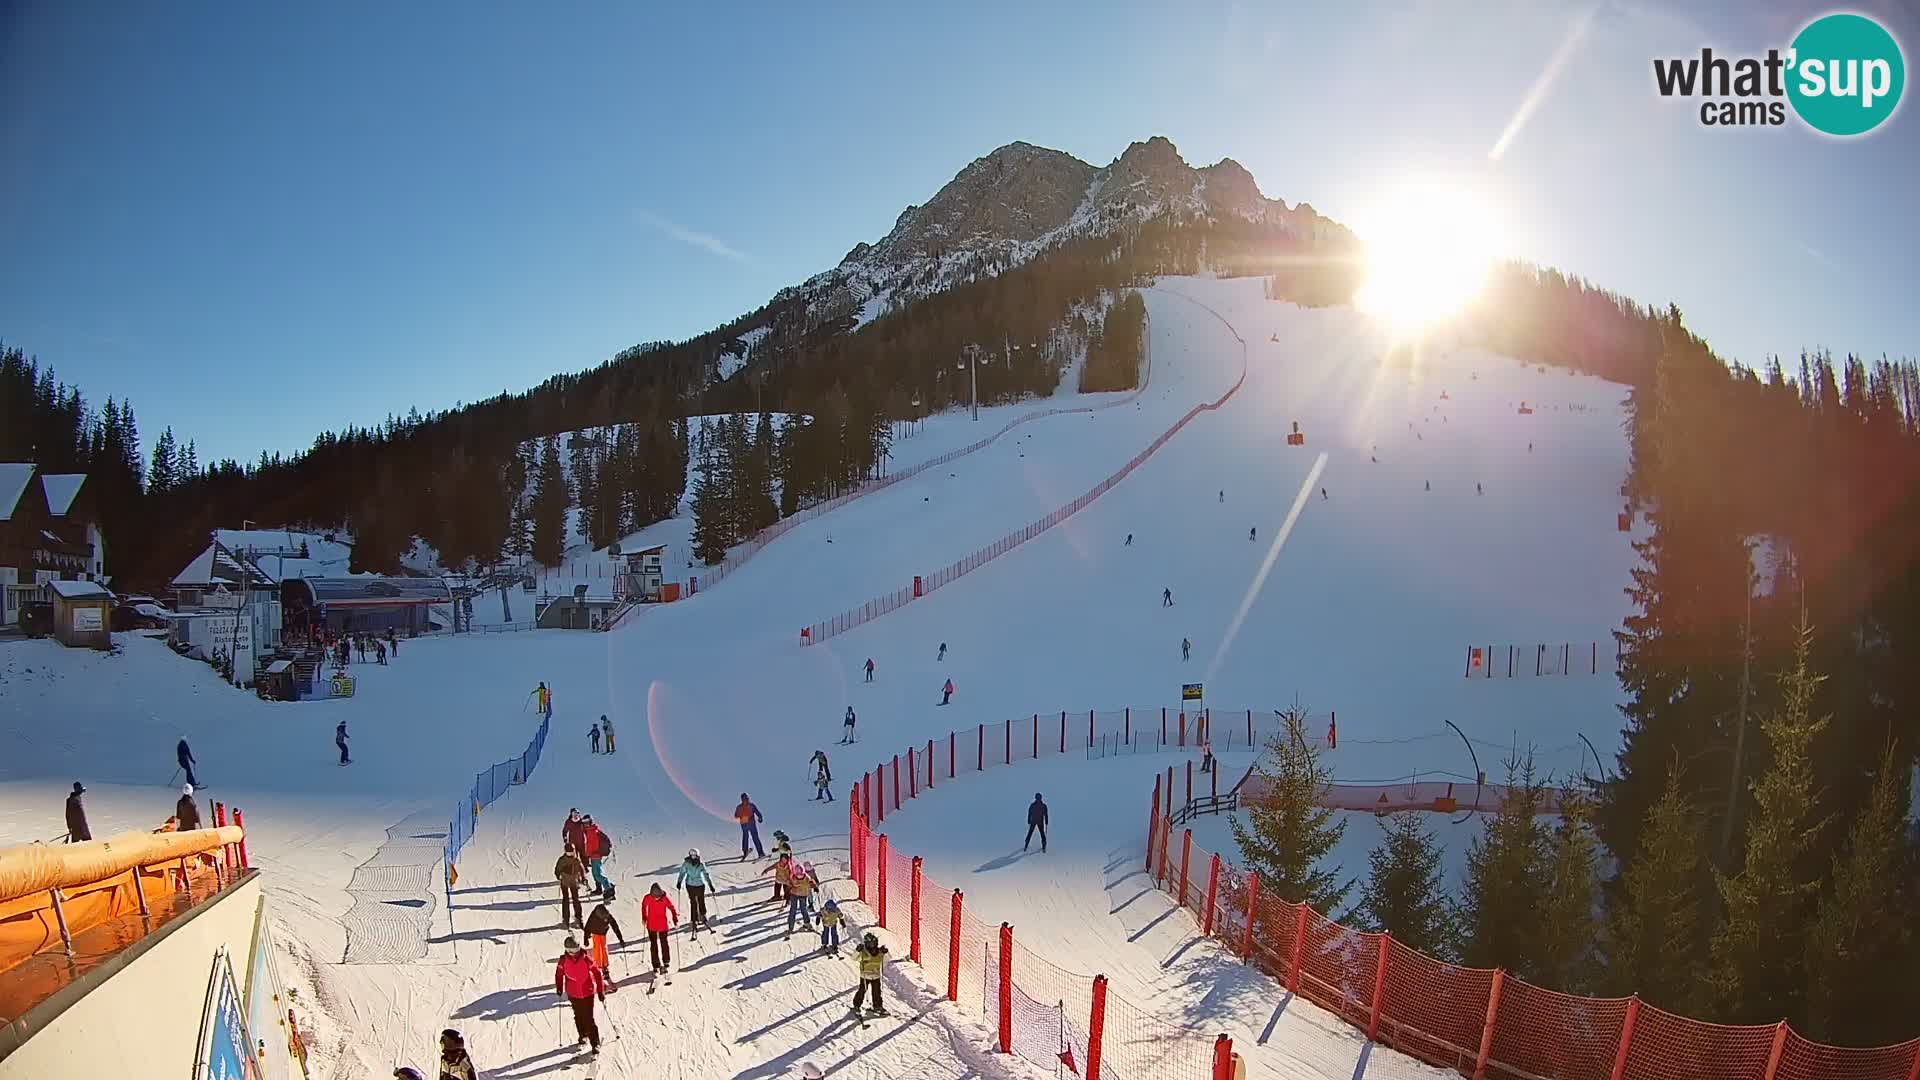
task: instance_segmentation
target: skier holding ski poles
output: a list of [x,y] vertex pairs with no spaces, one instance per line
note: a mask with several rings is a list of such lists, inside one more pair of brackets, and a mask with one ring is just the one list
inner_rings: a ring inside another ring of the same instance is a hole
[[712,930],[706,908],[706,893],[712,882],[711,872],[702,861],[698,848],[689,850],[679,870],[676,880],[676,887],[684,889],[688,897],[690,928],[696,932],[702,929]]

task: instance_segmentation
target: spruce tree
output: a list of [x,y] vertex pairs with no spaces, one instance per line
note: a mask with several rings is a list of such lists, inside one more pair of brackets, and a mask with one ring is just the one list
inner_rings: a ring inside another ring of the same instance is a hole
[[539,565],[550,567],[557,566],[563,561],[567,544],[567,517],[571,499],[560,458],[557,436],[549,436],[543,442],[536,475],[532,511],[532,556]]
[[1318,805],[1331,780],[1331,771],[1320,764],[1317,751],[1304,736],[1306,718],[1297,710],[1286,713],[1283,729],[1268,742],[1254,772],[1264,783],[1265,795],[1230,818],[1231,830],[1245,862],[1263,878],[1263,885],[1288,901],[1303,901],[1331,919],[1354,886],[1354,879],[1340,880],[1340,867],[1325,870],[1320,864],[1343,837],[1348,823],[1331,809]]
[[1561,811],[1553,830],[1544,868],[1545,893],[1540,911],[1539,933],[1531,975],[1552,988],[1573,994],[1590,989],[1596,968],[1599,922],[1596,904],[1598,845],[1591,828],[1592,804],[1582,793],[1564,789],[1561,794]]
[[709,451],[703,458],[703,463],[694,481],[692,539],[695,558],[705,565],[716,565],[724,559],[730,542],[726,519],[728,511],[723,477],[719,475],[714,452]]
[[1610,909],[1607,964],[1609,984],[1616,995],[1636,993],[1649,1002],[1672,1012],[1692,1011],[1702,975],[1704,937],[1700,907],[1706,870],[1701,854],[1706,835],[1701,815],[1689,800],[1678,764],[1670,767],[1665,791],[1647,812],[1639,854],[1623,873],[1619,897]]
[[1534,971],[1542,915],[1547,893],[1545,868],[1548,861],[1548,838],[1537,820],[1544,790],[1537,780],[1530,752],[1507,761],[1507,791],[1494,818],[1470,844],[1463,893],[1457,914],[1462,936],[1462,959],[1471,966],[1504,968],[1522,974]]
[[1908,836],[1909,764],[1889,746],[1884,754],[1867,805],[1851,827],[1845,852],[1834,859],[1830,884],[1807,936],[1808,1003],[1806,1012],[1808,1037],[1829,1043],[1863,1045],[1890,1043],[1913,1036],[1912,1021],[1920,996],[1912,989],[1916,912],[1907,885],[1912,879],[1912,843]]
[[148,475],[148,494],[161,495],[171,491],[176,486],[175,457],[177,451],[176,444],[171,428],[167,427],[156,442]]
[[1773,760],[1751,787],[1755,807],[1747,823],[1744,862],[1738,874],[1715,873],[1724,916],[1710,946],[1710,985],[1717,1019],[1730,1023],[1765,1023],[1801,1017],[1806,989],[1805,948],[1817,881],[1808,878],[1806,855],[1823,824],[1818,815],[1820,796],[1814,787],[1812,749],[1828,720],[1812,716],[1814,697],[1823,678],[1809,668],[1813,632],[1803,619],[1798,631],[1793,666],[1779,677],[1782,705],[1760,723]]
[[1441,847],[1419,811],[1403,811],[1383,820],[1384,838],[1370,853],[1370,874],[1362,889],[1358,910],[1368,930],[1388,932],[1406,946],[1442,959],[1454,956],[1457,944],[1451,908],[1444,891]]

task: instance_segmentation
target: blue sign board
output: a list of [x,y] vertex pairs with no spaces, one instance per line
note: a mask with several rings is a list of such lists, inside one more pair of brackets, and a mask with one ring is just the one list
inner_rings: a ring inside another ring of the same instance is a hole
[[215,955],[203,1019],[195,1080],[260,1080],[242,1004],[227,951],[223,947]]

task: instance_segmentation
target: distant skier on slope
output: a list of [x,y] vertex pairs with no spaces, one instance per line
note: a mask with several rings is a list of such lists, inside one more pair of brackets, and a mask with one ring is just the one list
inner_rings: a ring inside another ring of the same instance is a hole
[[1191,644],[1190,640],[1183,637],[1181,644],[1182,657],[1183,661],[1190,661]]
[[1128,533],[1122,546],[1132,546],[1133,542],[1133,533]]
[[813,760],[814,766],[814,782],[816,789],[815,801],[834,801],[830,787],[832,778],[829,765],[825,753],[817,750]]
[[590,725],[589,737],[590,745],[590,753],[597,755],[600,753],[600,746],[601,734],[599,726],[596,722],[595,724]]
[[1250,527],[1249,532],[1249,541],[1251,542],[1255,541],[1257,533],[1257,527]]
[[615,752],[615,736],[614,727],[609,718],[603,714],[600,720],[604,743],[604,753],[611,755]]
[[1328,495],[1327,490],[1324,486],[1321,490],[1321,493],[1323,497],[1323,500],[1328,500]]
[[946,643],[942,642],[939,646],[936,658],[937,662],[943,662],[948,648]]
[[176,756],[179,768],[184,771],[187,785],[199,786],[199,782],[194,772],[194,766],[197,762],[189,747],[184,734],[178,741],[176,747]]
[[1173,601],[1170,588],[1163,588],[1163,607],[1173,606]]
[[563,955],[555,966],[555,992],[570,1002],[576,1026],[577,1042],[589,1043],[590,1053],[597,1056],[600,1043],[600,1035],[593,1016],[595,998],[604,1004],[606,993],[606,982],[600,969],[582,949],[577,939],[570,936],[565,939]]
[[1219,493],[1219,502],[1224,504],[1224,491],[1222,488]]
[[703,929],[711,930],[705,903],[706,892],[712,881],[711,873],[701,859],[698,848],[689,850],[679,869],[675,886],[686,891],[689,904],[689,920],[692,929],[696,931]]
[[864,668],[865,672],[865,681],[869,683],[874,681],[875,664],[872,658],[869,657],[866,661]]
[[68,832],[68,843],[86,842],[92,839],[81,796],[86,790],[80,781],[75,781],[66,800],[65,815]]
[[1049,821],[1049,810],[1038,791],[1028,809],[1027,817],[1028,829],[1022,850],[1026,851],[1037,828],[1041,841],[1043,854],[1047,849],[1047,828]]
[[847,708],[843,724],[843,737],[839,744],[845,745],[850,744],[855,740],[856,713],[850,704]]
[[338,764],[342,766],[350,764],[351,760],[348,749],[348,737],[346,720],[341,720],[336,727],[334,740],[340,756]]
[[759,858],[765,858],[765,853],[757,828],[758,823],[763,822],[765,818],[744,791],[734,813],[735,819],[741,830],[741,859],[746,860],[750,843]]
[[950,678],[945,681],[942,692],[943,696],[942,700],[939,704],[943,706],[948,705],[955,690],[952,680]]

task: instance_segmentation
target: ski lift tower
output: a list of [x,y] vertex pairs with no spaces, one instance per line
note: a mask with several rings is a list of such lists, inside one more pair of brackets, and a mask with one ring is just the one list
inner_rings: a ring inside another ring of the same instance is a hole
[[978,421],[977,368],[980,357],[984,350],[977,344],[970,343],[962,347],[961,351],[963,359],[961,366],[967,367],[970,376],[971,416],[973,421]]

